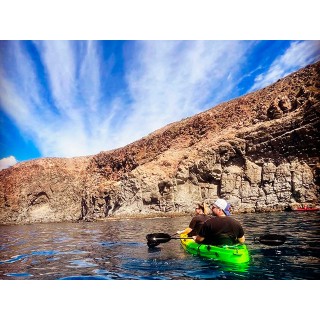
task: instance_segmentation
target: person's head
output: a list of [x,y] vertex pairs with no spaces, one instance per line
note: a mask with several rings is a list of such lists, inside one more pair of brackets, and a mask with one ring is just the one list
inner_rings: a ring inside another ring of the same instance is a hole
[[195,210],[197,214],[203,214],[204,212],[204,208],[203,204],[199,203],[196,205],[196,209]]
[[212,211],[214,215],[219,216],[230,216],[231,214],[230,209],[231,211],[231,206],[226,200],[218,198],[212,205]]

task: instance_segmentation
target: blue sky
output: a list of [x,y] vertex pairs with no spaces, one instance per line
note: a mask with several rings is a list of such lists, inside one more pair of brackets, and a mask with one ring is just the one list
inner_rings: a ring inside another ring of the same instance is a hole
[[239,41],[161,41],[66,41],[0,41],[0,169],[18,162],[41,157],[69,157],[89,155],[127,145],[168,124],[196,114],[220,103],[264,87],[301,68],[320,59],[320,41]]

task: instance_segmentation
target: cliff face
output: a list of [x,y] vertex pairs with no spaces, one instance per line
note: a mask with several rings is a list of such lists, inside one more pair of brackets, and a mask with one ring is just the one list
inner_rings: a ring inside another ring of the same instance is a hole
[[320,62],[294,73],[261,90],[219,105],[205,112],[169,125],[126,147],[92,156],[69,159],[47,158],[20,163],[13,167],[0,171],[0,223],[22,223],[60,221],[91,220],[108,217],[163,215],[193,212],[195,201],[211,200],[221,197],[228,199],[233,206],[234,212],[251,212],[276,211],[299,207],[306,204],[313,206],[319,203],[319,154]]

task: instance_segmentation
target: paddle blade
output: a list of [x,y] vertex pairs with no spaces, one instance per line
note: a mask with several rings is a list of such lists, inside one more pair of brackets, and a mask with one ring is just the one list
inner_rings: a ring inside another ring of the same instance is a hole
[[271,246],[278,246],[283,244],[286,240],[286,236],[282,235],[272,234],[267,234],[254,239],[257,240],[260,242],[260,243]]
[[148,247],[151,248],[156,246],[160,244],[161,243],[165,243],[171,240],[171,236],[169,234],[163,233],[156,233],[152,234],[149,234],[146,236],[147,242]]
[[150,240],[147,241],[147,245],[149,248],[153,248],[159,245],[160,243],[156,241]]

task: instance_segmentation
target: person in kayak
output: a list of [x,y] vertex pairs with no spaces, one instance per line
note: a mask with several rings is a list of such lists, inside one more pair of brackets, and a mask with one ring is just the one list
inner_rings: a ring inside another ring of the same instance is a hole
[[200,230],[198,235],[192,237],[198,243],[217,245],[232,245],[245,242],[244,232],[243,228],[239,222],[231,217],[230,218],[231,212],[230,214],[231,206],[227,201],[223,199],[217,199],[212,206],[212,212],[214,216],[204,222]]
[[180,231],[177,231],[177,234],[180,234],[185,233],[189,235],[187,236],[194,236],[198,235],[199,231],[203,224],[206,220],[210,219],[210,215],[209,217],[208,214],[209,208],[207,208],[205,203],[198,203],[196,207],[195,212],[196,214],[192,219],[189,225],[190,226],[185,229]]

